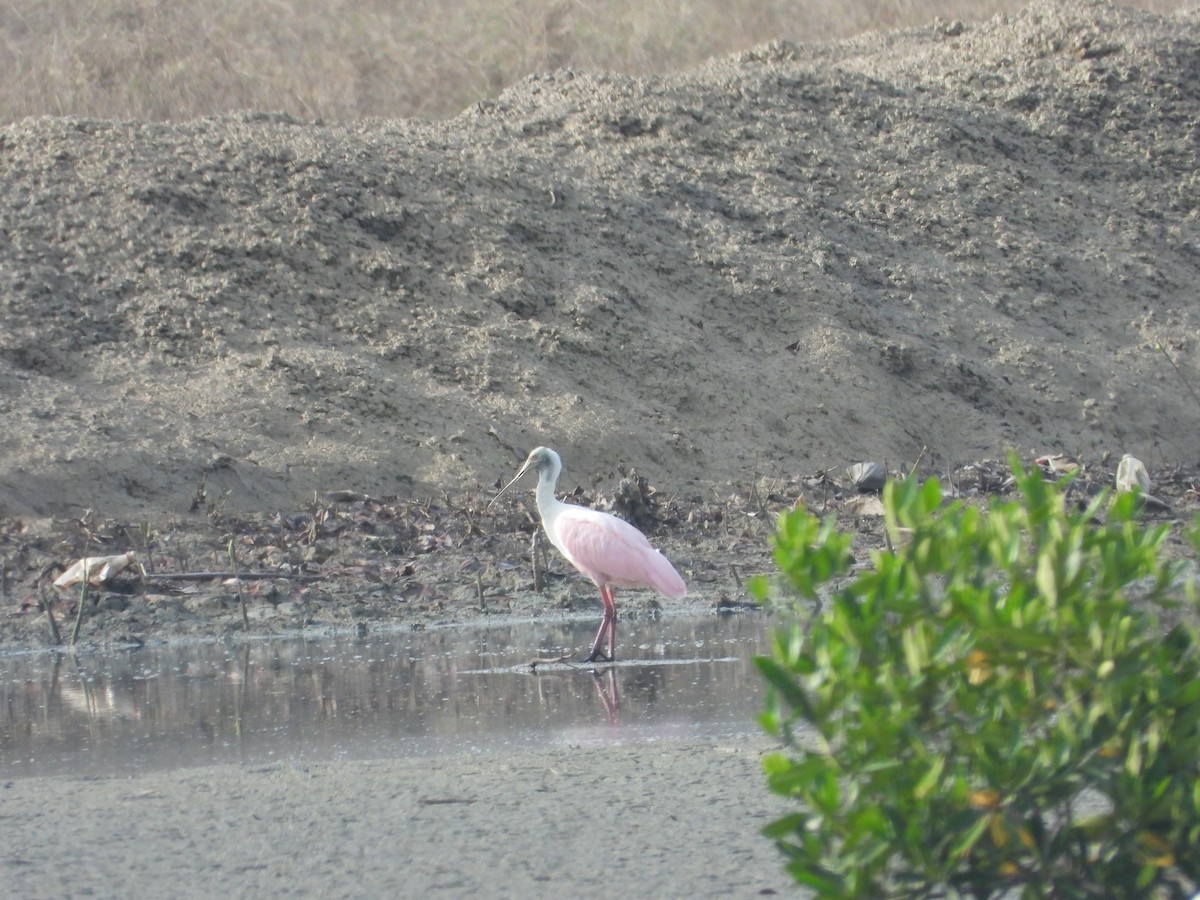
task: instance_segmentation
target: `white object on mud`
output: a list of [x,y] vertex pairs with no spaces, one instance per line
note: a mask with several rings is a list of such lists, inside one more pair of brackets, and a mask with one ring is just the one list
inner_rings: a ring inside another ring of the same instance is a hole
[[53,582],[56,587],[68,587],[86,581],[93,585],[99,585],[108,581],[129,565],[136,558],[133,550],[126,553],[103,557],[88,557],[78,560]]
[[1126,493],[1138,488],[1144,493],[1151,490],[1153,484],[1146,468],[1142,461],[1126,453],[1121,459],[1118,465],[1116,475],[1116,486],[1118,493]]

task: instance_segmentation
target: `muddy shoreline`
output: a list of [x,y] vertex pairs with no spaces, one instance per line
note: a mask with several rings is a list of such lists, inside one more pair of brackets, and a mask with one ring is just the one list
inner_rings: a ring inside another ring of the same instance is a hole
[[[478,491],[426,500],[337,495],[290,515],[236,516],[217,509],[161,527],[114,520],[6,520],[0,524],[0,552],[4,553],[8,601],[0,620],[0,651],[43,648],[71,642],[82,588],[55,588],[49,583],[78,557],[135,552],[135,562],[108,583],[88,590],[78,634],[80,645],[117,648],[176,639],[255,639],[328,631],[417,629],[566,615],[599,616],[598,592],[539,536],[535,572],[533,537],[539,529],[531,495],[523,494],[489,509],[492,492]],[[840,529],[854,534],[854,556],[862,566],[886,542],[877,495],[858,493],[845,470],[791,479],[764,479],[742,486],[711,486],[706,496],[667,497],[642,478],[624,479],[609,491],[576,489],[566,499],[622,515],[642,528],[683,574],[690,593],[678,601],[647,591],[618,591],[620,616],[638,619],[668,613],[712,614],[758,608],[745,586],[749,576],[775,573],[770,539],[779,515],[799,504],[822,516],[835,516]],[[1167,557],[1193,556],[1184,535],[1200,508],[1200,474],[1183,467],[1162,467],[1154,491],[1168,505],[1144,511],[1147,524],[1168,523]],[[993,459],[959,465],[940,480],[970,504],[1009,496],[1008,466]],[[1073,502],[1113,486],[1114,469],[1097,464],[1086,469],[1072,490]],[[50,606],[59,629],[56,639],[40,603]]]

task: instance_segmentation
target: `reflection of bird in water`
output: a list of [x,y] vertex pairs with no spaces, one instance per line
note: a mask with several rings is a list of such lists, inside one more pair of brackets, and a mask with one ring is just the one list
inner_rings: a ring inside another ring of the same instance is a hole
[[[538,447],[532,451],[516,475],[497,495],[493,503],[531,468],[538,474],[536,502],[542,524],[551,542],[567,560],[598,587],[603,605],[603,618],[587,661],[613,661],[615,657],[616,610],[612,587],[653,587],[668,598],[681,598],[687,593],[685,583],[673,566],[647,539],[637,528],[610,514],[561,502],[555,496],[555,486],[562,467],[560,458],[556,452],[546,447]],[[607,656],[600,650],[607,636]]]
[[608,723],[612,725],[620,724],[620,699],[618,690],[616,672],[616,668],[608,668],[602,673],[593,670],[592,674],[596,688],[602,702],[605,707]]

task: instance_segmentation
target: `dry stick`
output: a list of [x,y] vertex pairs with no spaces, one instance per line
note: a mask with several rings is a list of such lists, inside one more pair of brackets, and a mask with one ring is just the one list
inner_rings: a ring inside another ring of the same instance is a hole
[[235,578],[242,580],[282,579],[305,581],[318,580],[324,576],[312,574],[291,574],[275,572],[242,573],[236,572],[207,571],[209,572],[155,573],[143,573],[143,580],[154,581],[197,581]]
[[227,549],[233,571],[233,576],[237,581],[237,593],[243,621],[245,630],[249,631],[250,627],[247,608],[240,582],[241,579],[237,572],[238,568],[235,545],[235,538],[231,536]]
[[87,567],[85,562],[84,577],[81,582],[81,590],[77,613],[72,632],[67,646],[73,647],[76,643],[80,631],[84,608],[88,595],[89,582],[87,576]]
[[747,500],[750,503],[757,505],[761,512],[765,507],[761,495],[758,490],[758,455],[756,452],[752,474],[752,481]]
[[539,538],[540,531],[535,530],[532,537],[531,544],[531,548],[534,588],[535,592],[541,592],[543,584],[542,575],[538,560]]
[[53,612],[52,602],[46,598],[43,580],[44,574],[39,578],[37,588],[39,605],[46,614],[52,635],[56,646],[61,646],[63,642],[60,630]]
[[1196,402],[1200,407],[1200,396],[1187,380],[1178,366],[1161,343],[1157,343],[1156,346],[1163,354],[1193,398]]
[[948,460],[946,464],[947,474],[947,482],[950,486],[953,492],[953,497],[958,497],[959,493],[959,489],[955,480],[950,463]]
[[920,461],[927,451],[927,445],[922,447],[922,449],[914,461],[912,468],[910,471],[911,474],[915,474],[919,466]]
[[477,573],[476,578],[476,585],[480,611],[486,611],[486,605],[481,574]]
[[88,595],[88,584],[89,568],[87,562],[87,551],[89,547],[90,540],[84,542],[82,557],[83,572],[80,595],[75,622],[68,643],[68,647],[73,647],[77,640],[80,630],[85,603]]

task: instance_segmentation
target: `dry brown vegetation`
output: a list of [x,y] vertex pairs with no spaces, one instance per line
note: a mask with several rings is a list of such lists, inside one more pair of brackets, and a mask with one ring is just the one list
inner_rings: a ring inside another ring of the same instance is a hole
[[[0,13],[0,123],[38,115],[67,115],[112,119],[181,120],[245,109],[280,111],[302,119],[352,120],[367,117],[449,117],[534,72],[564,68],[643,74],[683,69],[718,55],[782,38],[798,42],[825,41],[866,31],[928,24],[936,18],[976,21],[1029,5],[1021,0],[711,0],[601,0],[466,0],[457,4],[432,0],[123,0],[99,4],[91,0],[7,0]],[[1179,8],[1178,0],[1132,0],[1126,5],[1164,13]]]

